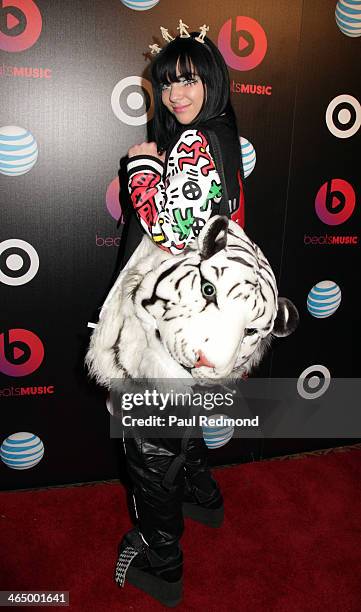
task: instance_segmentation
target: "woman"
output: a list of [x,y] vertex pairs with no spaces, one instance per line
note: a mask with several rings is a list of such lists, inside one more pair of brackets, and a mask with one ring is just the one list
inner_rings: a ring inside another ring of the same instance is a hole
[[[177,255],[198,236],[200,230],[212,214],[226,214],[242,226],[244,221],[244,203],[241,178],[239,141],[234,113],[230,101],[229,77],[225,63],[216,46],[207,38],[194,33],[185,37],[178,36],[163,48],[152,64],[152,80],[155,107],[154,134],[155,142],[146,142],[129,148],[128,176],[130,197],[142,228],[160,248]],[[181,601],[182,583],[182,553],[179,543],[184,528],[183,514],[212,527],[220,526],[223,519],[223,500],[220,491],[207,466],[207,449],[202,437],[191,439],[145,439],[136,436],[124,439],[128,471],[133,483],[133,498],[138,525],[125,535],[119,547],[119,557],[116,570],[116,580],[122,587],[125,579],[147,592],[166,605],[173,606]],[[141,236],[132,220],[125,247],[125,261],[130,256]]]
[[[222,212],[244,227],[244,203],[241,174],[240,150],[235,116],[230,101],[230,89],[228,72],[223,58],[215,45],[206,37],[203,44],[196,41],[197,33],[192,33],[189,38],[178,37],[168,44],[155,59],[152,66],[152,79],[155,113],[153,124],[154,142],[147,142],[131,147],[128,153],[129,190],[132,202],[143,229],[150,235],[157,245],[175,254],[181,252],[198,234],[201,228],[212,214]],[[130,220],[130,230],[125,232],[125,264],[143,236],[132,216]],[[227,208],[222,210],[219,206],[223,190],[223,201],[228,194]],[[225,178],[223,182],[221,163],[222,156]],[[216,152],[217,140],[222,152]]]

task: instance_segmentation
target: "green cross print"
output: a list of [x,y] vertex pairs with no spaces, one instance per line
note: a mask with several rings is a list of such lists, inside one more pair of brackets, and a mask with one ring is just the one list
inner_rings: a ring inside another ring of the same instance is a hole
[[174,232],[180,234],[179,239],[182,240],[189,236],[191,228],[195,220],[192,214],[193,209],[189,207],[186,210],[186,217],[182,217],[181,210],[180,208],[173,210],[174,219],[177,225],[172,226]]
[[215,180],[212,180],[211,186],[205,201],[201,208],[202,211],[207,210],[208,206],[208,202],[214,198],[221,197],[222,195],[222,189],[221,184],[217,184]]

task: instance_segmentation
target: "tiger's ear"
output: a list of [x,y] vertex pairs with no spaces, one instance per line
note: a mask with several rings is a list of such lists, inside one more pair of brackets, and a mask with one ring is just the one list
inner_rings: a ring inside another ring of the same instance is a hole
[[276,318],[274,323],[274,327],[272,331],[272,335],[279,337],[285,337],[289,335],[294,332],[297,327],[299,323],[299,314],[297,309],[293,303],[286,298],[280,297],[278,299],[278,309]]
[[224,249],[227,243],[228,217],[216,215],[210,219],[200,233],[198,240],[198,245],[202,259],[208,259],[221,250]]

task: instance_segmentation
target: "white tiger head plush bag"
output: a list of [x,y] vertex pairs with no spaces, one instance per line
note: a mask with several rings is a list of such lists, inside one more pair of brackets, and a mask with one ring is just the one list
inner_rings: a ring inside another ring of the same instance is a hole
[[110,387],[112,379],[126,378],[191,378],[198,379],[239,378],[250,372],[259,363],[273,336],[286,336],[296,329],[299,319],[297,310],[290,300],[278,297],[275,278],[269,263],[258,246],[248,238],[243,229],[225,217],[214,216],[206,223],[197,240],[180,255],[174,255],[163,252],[146,235],[114,285],[101,311],[99,321],[92,335],[86,360],[90,373],[102,385]]

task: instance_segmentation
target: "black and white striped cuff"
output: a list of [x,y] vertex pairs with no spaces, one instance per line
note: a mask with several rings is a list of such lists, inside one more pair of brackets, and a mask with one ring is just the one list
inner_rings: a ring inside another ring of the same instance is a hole
[[153,156],[141,155],[130,158],[127,164],[127,171],[129,176],[137,172],[144,171],[148,171],[155,172],[162,176],[164,167],[164,163],[157,158]]

